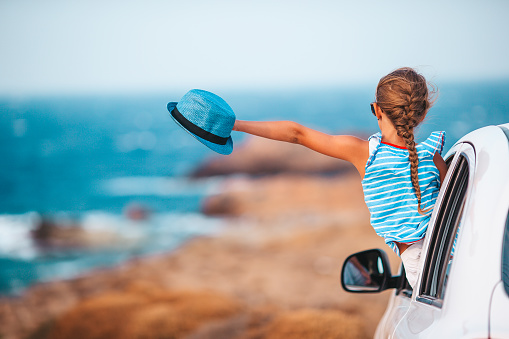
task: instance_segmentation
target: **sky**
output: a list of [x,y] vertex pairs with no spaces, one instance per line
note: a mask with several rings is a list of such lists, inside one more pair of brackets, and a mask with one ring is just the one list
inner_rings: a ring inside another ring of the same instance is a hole
[[509,19],[509,1],[374,1],[341,1],[337,0],[291,1],[156,1],[4,0],[0,0],[0,96],[84,93],[142,93],[201,88],[210,90],[229,89],[285,89],[376,84],[380,77],[401,66],[415,67],[432,81],[473,81],[499,79],[509,79]]

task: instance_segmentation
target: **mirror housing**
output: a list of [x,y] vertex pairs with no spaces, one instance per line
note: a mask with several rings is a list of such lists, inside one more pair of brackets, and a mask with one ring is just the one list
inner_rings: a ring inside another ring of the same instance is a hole
[[388,258],[385,252],[379,249],[371,249],[350,255],[344,262],[341,273],[341,283],[344,290],[355,293],[377,293],[390,288],[396,288],[401,276],[392,277]]

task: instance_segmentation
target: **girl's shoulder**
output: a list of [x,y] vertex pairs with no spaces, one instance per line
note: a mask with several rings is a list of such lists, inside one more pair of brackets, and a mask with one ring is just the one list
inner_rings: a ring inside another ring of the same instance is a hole
[[445,131],[433,131],[430,135],[426,140],[420,143],[416,147],[417,151],[425,154],[430,156],[434,156],[437,152],[441,155],[444,147],[446,134]]

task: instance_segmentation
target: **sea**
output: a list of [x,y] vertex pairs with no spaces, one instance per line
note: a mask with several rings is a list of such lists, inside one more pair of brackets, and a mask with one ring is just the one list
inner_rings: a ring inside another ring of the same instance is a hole
[[[135,258],[169,252],[195,236],[217,236],[224,226],[223,220],[200,214],[200,205],[207,196],[220,192],[224,178],[218,177],[194,180],[188,174],[209,158],[218,156],[189,135],[174,123],[166,109],[167,102],[179,100],[185,92],[175,92],[137,95],[90,95],[30,97],[0,97],[0,295],[16,296],[35,283],[76,277],[96,269],[115,266]],[[239,120],[292,120],[328,133],[341,133],[368,136],[378,131],[377,121],[371,113],[369,105],[374,99],[373,86],[314,88],[288,91],[234,90],[217,93],[229,103]],[[433,130],[446,130],[446,150],[465,134],[483,126],[509,122],[509,80],[437,84],[439,91],[436,103],[417,132],[416,140],[424,140]],[[78,234],[87,245],[64,242],[64,246],[47,246],[34,236],[42,224],[56,225],[65,230],[79,229],[84,232]],[[234,149],[246,139],[244,134],[233,131]]]

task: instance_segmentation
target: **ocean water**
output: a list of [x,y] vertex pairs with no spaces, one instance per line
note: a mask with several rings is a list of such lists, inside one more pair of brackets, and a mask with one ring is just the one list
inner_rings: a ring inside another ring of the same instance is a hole
[[[185,176],[206,158],[215,155],[178,127],[167,114],[166,102],[178,100],[184,93],[169,93],[139,96],[91,96],[30,98],[0,98],[0,294],[16,294],[35,282],[74,277],[95,268],[116,265],[134,257],[170,251],[191,237],[217,233],[221,228],[221,221],[201,215],[199,211],[203,198],[221,189],[221,178],[192,181]],[[240,120],[293,120],[329,133],[355,133],[366,136],[378,131],[377,123],[370,111],[369,104],[373,99],[373,87],[314,89],[289,92],[231,92],[219,93],[231,106]],[[417,140],[425,139],[434,129],[447,131],[446,149],[467,132],[488,125],[509,122],[509,81],[479,83],[439,84],[439,97],[424,123],[417,132]],[[80,227],[98,238],[108,235],[110,242],[98,244],[91,249],[82,248],[48,249],[34,241],[32,233],[43,220],[50,220],[64,227]],[[138,208],[148,213],[146,218],[137,219],[129,216],[129,212]],[[243,141],[244,134],[233,132],[234,146]]]

